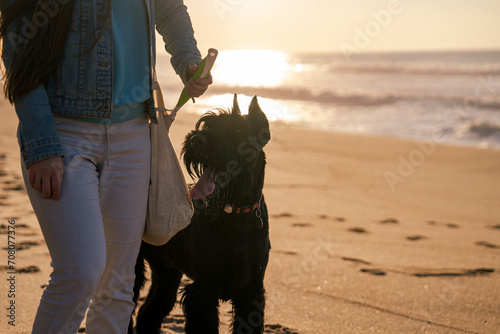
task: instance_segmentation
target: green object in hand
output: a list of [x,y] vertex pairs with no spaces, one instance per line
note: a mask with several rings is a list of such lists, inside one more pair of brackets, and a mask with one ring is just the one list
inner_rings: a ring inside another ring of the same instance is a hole
[[[208,78],[210,71],[214,64],[218,54],[218,50],[212,48],[208,50],[208,54],[198,65],[198,67],[191,77],[188,82],[200,78]],[[191,97],[187,92],[185,88],[182,91],[176,106],[173,110],[172,113],[174,117],[177,112]]]

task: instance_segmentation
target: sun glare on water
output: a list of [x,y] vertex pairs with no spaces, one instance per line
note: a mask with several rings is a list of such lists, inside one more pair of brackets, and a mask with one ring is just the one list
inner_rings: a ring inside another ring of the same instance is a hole
[[280,85],[283,81],[290,67],[287,55],[278,51],[262,50],[230,50],[226,51],[221,51],[212,71],[212,75],[217,82],[235,86],[266,87],[272,87]]
[[[224,91],[228,90],[228,93],[216,94],[207,97],[206,106],[228,106],[232,105],[233,96],[234,90],[230,87],[244,87],[248,88],[238,93],[238,100],[242,114],[246,114],[251,100],[254,95],[260,95],[256,92],[254,93],[252,87],[259,88],[273,89],[282,85],[289,76],[293,76],[293,72],[297,71],[290,63],[289,55],[278,51],[264,50],[230,50],[219,52],[216,62],[211,72],[214,79],[214,83],[222,85]],[[267,117],[271,121],[295,122],[300,114],[299,108],[293,103],[288,103],[263,96],[259,96],[258,101],[260,106],[264,111]]]

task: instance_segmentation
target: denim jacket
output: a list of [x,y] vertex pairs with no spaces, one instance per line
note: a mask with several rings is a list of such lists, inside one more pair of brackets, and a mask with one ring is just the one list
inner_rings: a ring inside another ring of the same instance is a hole
[[[95,32],[101,26],[101,22],[95,22],[102,19],[104,0],[74,0],[74,6],[72,23],[68,33],[64,59],[49,79],[47,86],[40,86],[16,101],[15,108],[19,119],[18,138],[22,157],[27,167],[34,162],[47,158],[64,155],[62,150],[54,123],[53,114],[89,117],[110,118],[112,112],[113,70],[111,17],[107,18],[102,34],[93,48]],[[155,26],[165,42],[165,49],[172,55],[171,64],[184,83],[188,63],[202,61],[197,48],[191,21],[182,0],[143,0],[147,8],[150,30],[149,39],[150,51],[150,76],[143,81],[144,89],[149,89],[152,98],[154,66],[155,68]],[[15,55],[14,44],[18,35],[10,35],[4,39],[2,57],[7,68]],[[148,101],[148,115],[153,122],[157,122],[153,98]],[[49,0],[53,5],[44,7],[47,11],[46,15],[51,15],[50,10],[57,10],[57,2],[62,3],[69,0]],[[36,32],[36,27],[21,26],[20,34]]]

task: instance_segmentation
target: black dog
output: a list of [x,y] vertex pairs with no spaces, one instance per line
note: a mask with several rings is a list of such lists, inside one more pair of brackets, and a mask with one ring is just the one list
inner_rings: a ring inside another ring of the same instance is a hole
[[158,333],[164,318],[169,314],[175,303],[182,275],[186,274],[193,281],[183,288],[181,301],[185,316],[185,330],[187,334],[207,334],[218,333],[219,321],[218,307],[220,301],[232,301],[234,318],[231,332],[246,334],[263,333],[265,302],[263,280],[268,261],[270,246],[267,208],[262,193],[266,160],[262,149],[270,139],[269,123],[254,97],[249,108],[249,115],[241,115],[235,96],[232,112],[208,112],[197,122],[196,129],[187,135],[182,150],[185,165],[190,175],[199,179],[190,192],[195,204],[195,213],[189,226],[181,231],[163,246],[153,246],[143,242],[136,267],[135,302],[145,281],[145,260],[150,264],[152,284],[145,302],[138,312],[136,324],[137,333]]

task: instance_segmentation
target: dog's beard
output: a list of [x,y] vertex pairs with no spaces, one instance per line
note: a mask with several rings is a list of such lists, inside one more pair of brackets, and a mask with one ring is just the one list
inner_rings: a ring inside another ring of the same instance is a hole
[[202,200],[214,202],[215,197],[227,197],[228,193],[227,185],[229,179],[222,177],[228,175],[227,166],[229,161],[233,161],[238,165],[242,164],[235,159],[236,154],[231,146],[218,141],[217,143],[211,146],[207,145],[202,148],[194,148],[186,145],[183,151],[186,168],[190,176],[198,179],[191,189],[190,193],[192,200]]

